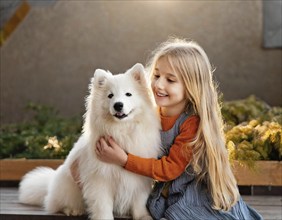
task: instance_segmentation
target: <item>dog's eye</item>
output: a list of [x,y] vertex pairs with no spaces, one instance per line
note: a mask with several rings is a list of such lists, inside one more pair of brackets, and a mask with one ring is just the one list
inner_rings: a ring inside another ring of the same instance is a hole
[[129,97],[132,96],[132,95],[133,94],[129,93],[124,94]]
[[108,95],[108,98],[111,99],[114,95],[112,93]]

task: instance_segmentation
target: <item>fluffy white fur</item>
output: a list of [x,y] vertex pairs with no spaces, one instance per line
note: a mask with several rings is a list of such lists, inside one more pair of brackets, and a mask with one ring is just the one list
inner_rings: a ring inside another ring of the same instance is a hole
[[[19,200],[23,203],[37,205],[43,205],[47,211],[52,213],[63,212],[68,215],[79,215],[84,213],[85,209],[88,211],[91,219],[114,219],[113,215],[126,215],[131,214],[134,219],[148,218],[149,214],[145,207],[146,201],[151,190],[152,183],[152,179],[130,172],[119,166],[105,163],[98,160],[95,153],[95,145],[100,136],[112,136],[126,152],[148,158],[156,158],[159,152],[160,140],[159,134],[160,124],[151,100],[150,92],[145,75],[144,67],[140,64],[137,64],[123,74],[113,75],[109,72],[99,69],[96,70],[90,85],[90,94],[87,99],[86,106],[85,122],[83,126],[83,133],[71,151],[63,164],[55,171],[49,168],[38,168],[26,174],[20,184],[19,193]],[[76,159],[80,159],[78,168],[83,188],[81,191],[78,186],[74,181],[70,172],[70,167]],[[120,110],[120,103],[124,104]],[[119,102],[119,108],[115,105]]]

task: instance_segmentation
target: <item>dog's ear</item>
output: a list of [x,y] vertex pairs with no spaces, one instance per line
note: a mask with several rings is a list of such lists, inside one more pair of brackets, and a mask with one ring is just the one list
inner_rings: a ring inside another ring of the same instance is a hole
[[98,87],[99,88],[103,87],[104,86],[106,82],[108,77],[112,75],[111,73],[101,69],[96,69],[96,72],[95,70],[93,81],[94,85]]
[[146,78],[145,75],[145,70],[143,65],[139,63],[135,64],[129,71],[129,72],[133,77],[136,81],[143,85],[147,84]]

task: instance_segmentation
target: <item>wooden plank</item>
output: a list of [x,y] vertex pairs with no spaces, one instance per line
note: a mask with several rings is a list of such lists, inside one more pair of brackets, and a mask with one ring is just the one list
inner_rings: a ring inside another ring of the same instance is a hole
[[[238,185],[243,186],[282,186],[282,162],[276,161],[256,161],[254,169],[250,169],[245,166],[241,166],[236,160],[232,167],[236,180],[237,178]],[[55,169],[64,162],[64,160],[40,159],[5,159],[0,161],[0,180],[11,181],[19,181],[25,173],[39,166],[45,166],[50,167]]]
[[61,216],[39,215],[26,215],[8,214],[1,214],[1,220],[36,220],[88,220],[87,217],[79,216]]
[[240,165],[239,162],[235,161],[233,165],[233,172],[237,181],[238,185],[257,186],[282,186],[282,162],[278,161],[257,161],[255,164],[255,168],[251,169],[245,166]]
[[0,160],[0,180],[20,180],[24,174],[25,174],[29,171],[37,167],[42,166],[50,167],[54,169],[55,169],[59,166],[65,161],[63,160],[52,160],[48,159],[44,160],[40,159],[3,159],[5,160]]
[[[86,220],[88,216],[78,216],[72,217],[61,214],[49,214],[44,211],[42,207],[23,205],[18,202],[18,188],[0,188],[0,219],[13,220],[17,219],[26,220],[55,220],[59,219],[74,220]],[[282,196],[242,196],[244,201],[261,214],[265,220],[282,220]],[[131,217],[120,217],[116,216],[114,220],[129,220]]]
[[251,207],[253,208],[259,213],[263,216],[264,220],[281,220],[282,218],[282,196],[242,196],[243,200]]
[[[18,202],[18,189],[16,188],[0,188],[0,219],[12,220],[16,219],[27,220],[45,220],[43,219],[50,220],[88,220],[87,215],[79,216],[67,216],[63,214],[59,213],[55,214],[50,214],[45,211],[42,207],[26,205]],[[116,216],[115,215],[115,220],[130,220],[131,218],[127,216],[122,217]]]
[[244,196],[246,195],[242,196],[244,199],[244,201],[251,205],[260,206],[277,206],[282,207],[282,196]]

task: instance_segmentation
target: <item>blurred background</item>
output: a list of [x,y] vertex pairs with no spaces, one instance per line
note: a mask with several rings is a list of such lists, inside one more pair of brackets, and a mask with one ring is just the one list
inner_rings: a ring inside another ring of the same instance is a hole
[[198,1],[110,1],[56,0],[0,0],[1,26],[1,123],[20,122],[26,118],[24,109],[28,102],[39,103],[54,106],[63,116],[72,116],[84,113],[85,97],[88,93],[88,85],[96,68],[107,69],[114,73],[123,72],[137,62],[145,64],[153,49],[170,36],[185,38],[197,41],[206,51],[213,65],[216,69],[214,75],[225,100],[243,99],[252,94],[265,101],[272,106],[282,106],[282,83],[281,0],[222,1],[218,0]]

